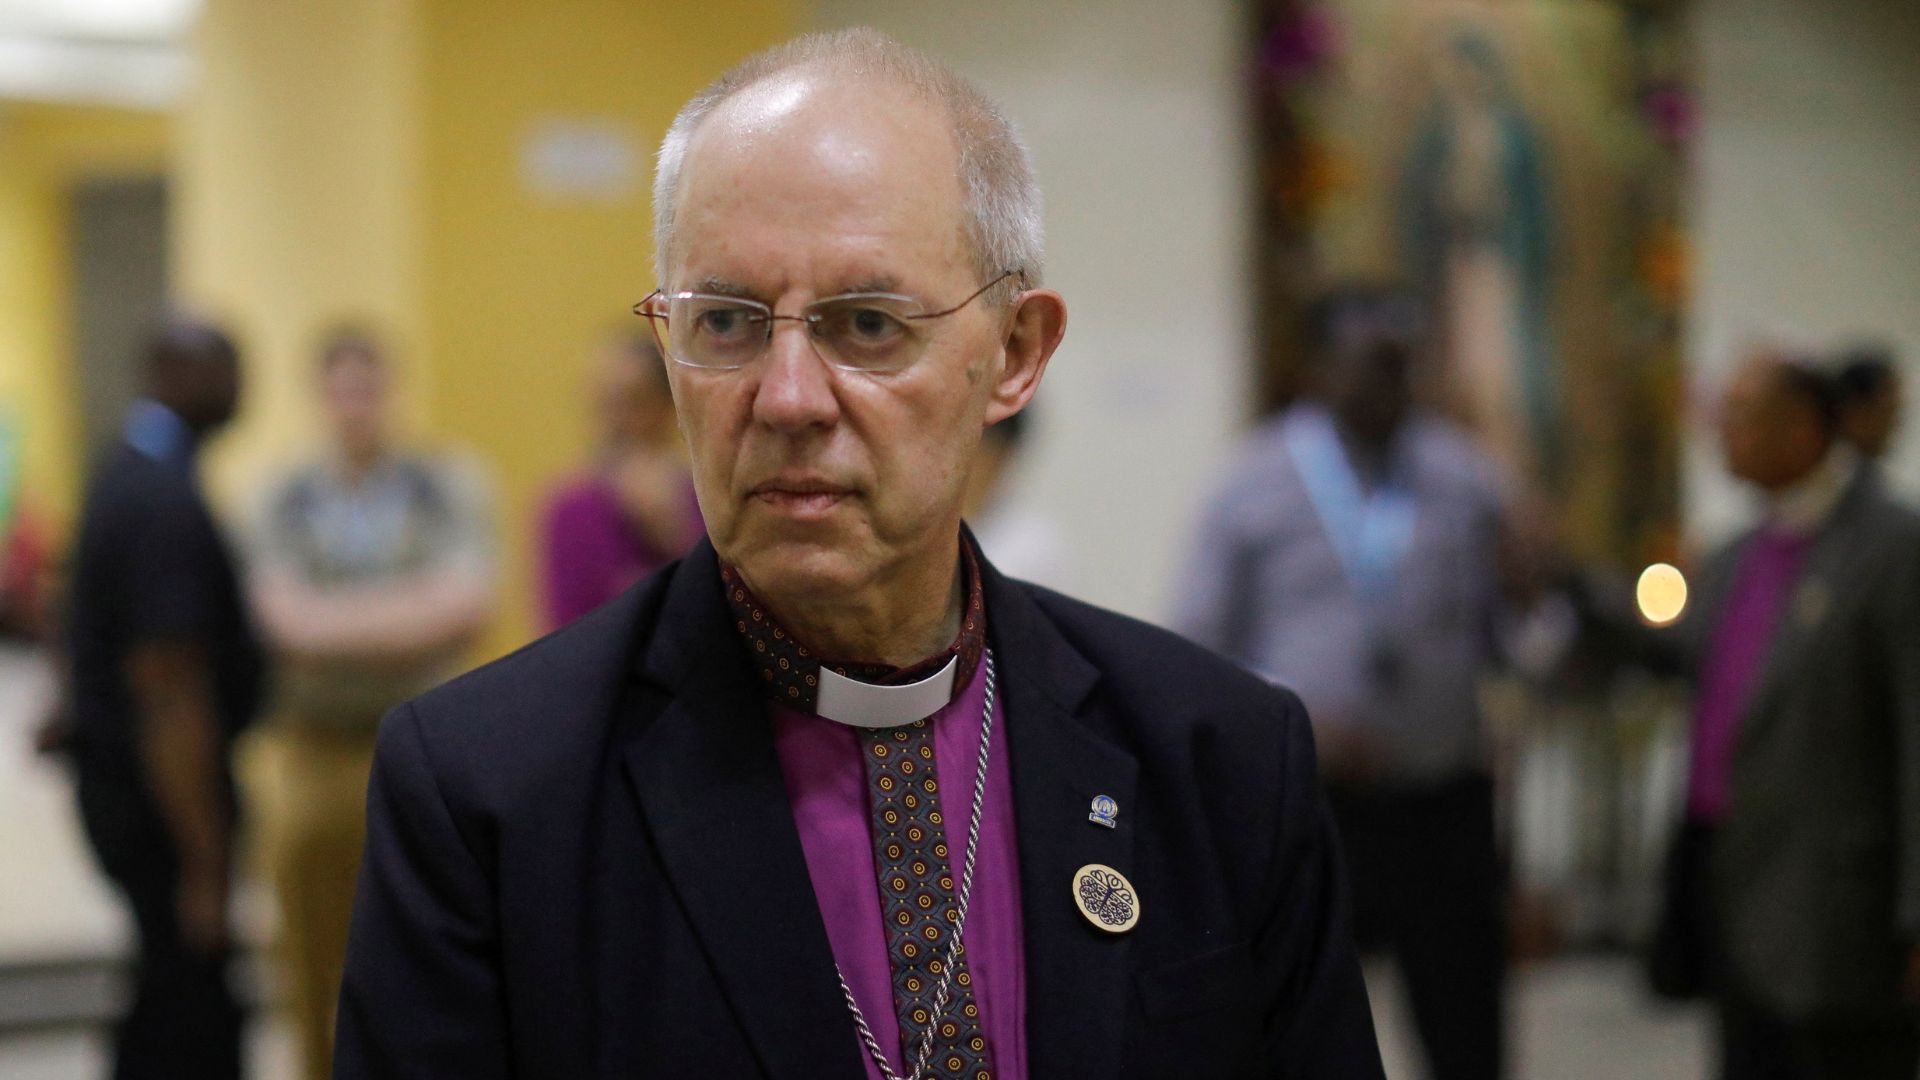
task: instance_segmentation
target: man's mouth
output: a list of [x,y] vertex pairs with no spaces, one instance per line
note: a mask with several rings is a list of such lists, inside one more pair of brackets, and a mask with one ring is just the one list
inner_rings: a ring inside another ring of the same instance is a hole
[[802,520],[818,518],[828,513],[853,492],[848,486],[812,478],[782,478],[763,483],[751,489],[750,498],[777,513]]

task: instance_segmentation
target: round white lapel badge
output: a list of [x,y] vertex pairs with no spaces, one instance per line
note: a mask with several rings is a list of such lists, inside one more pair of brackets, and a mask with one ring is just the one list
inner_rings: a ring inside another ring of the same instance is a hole
[[1116,934],[1128,932],[1137,924],[1140,914],[1139,898],[1131,883],[1120,872],[1101,864],[1088,864],[1074,872],[1073,893],[1076,903],[1085,918],[1098,929]]

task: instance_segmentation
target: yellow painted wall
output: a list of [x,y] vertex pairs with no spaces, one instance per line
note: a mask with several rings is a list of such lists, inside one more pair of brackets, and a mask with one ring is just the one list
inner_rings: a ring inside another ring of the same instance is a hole
[[230,510],[239,508],[276,468],[310,449],[319,435],[312,353],[318,338],[341,319],[374,325],[392,338],[407,416],[418,421],[427,369],[420,346],[419,213],[424,188],[419,171],[419,43],[414,4],[385,0],[333,0],[308,5],[258,0],[208,0],[196,33],[201,75],[178,123],[172,220],[176,293],[185,304],[228,325],[243,349],[248,378],[241,416],[210,450],[213,489]]
[[[713,0],[705,3],[617,0],[331,0],[324,4],[287,4],[272,0],[207,0],[199,29],[200,88],[179,122],[175,216],[181,296],[234,326],[248,352],[251,385],[242,420],[212,453],[216,490],[230,503],[252,489],[273,464],[310,445],[316,434],[309,355],[315,334],[340,315],[370,315],[395,334],[415,433],[432,445],[474,451],[494,472],[504,564],[503,604],[484,651],[504,652],[534,633],[532,534],[541,497],[555,479],[580,463],[589,441],[583,377],[590,347],[611,329],[635,322],[628,308],[651,288],[650,186],[652,155],[674,112],[697,89],[744,55],[799,31],[805,18],[798,0]],[[635,154],[632,186],[606,197],[551,198],[525,183],[522,155],[529,135],[554,121],[605,125],[627,137]]]
[[24,473],[29,500],[48,514],[57,530],[69,525],[76,507],[84,465],[71,354],[69,192],[75,181],[89,176],[154,175],[164,170],[169,123],[160,115],[125,110],[0,101],[0,400],[24,430]]
[[[503,620],[488,644],[496,651],[523,642],[534,626],[532,537],[542,496],[557,476],[578,465],[588,446],[584,369],[591,346],[615,327],[637,328],[629,307],[652,289],[650,203],[652,155],[679,105],[733,62],[799,31],[803,14],[791,0],[718,0],[699,4],[590,0],[535,4],[517,0],[432,0],[426,5],[425,172],[432,177],[425,214],[426,323],[435,368],[429,416],[434,434],[480,450],[495,470],[508,577]],[[608,124],[630,136],[639,154],[633,190],[613,200],[544,198],[522,181],[521,150],[531,131],[553,120]]]

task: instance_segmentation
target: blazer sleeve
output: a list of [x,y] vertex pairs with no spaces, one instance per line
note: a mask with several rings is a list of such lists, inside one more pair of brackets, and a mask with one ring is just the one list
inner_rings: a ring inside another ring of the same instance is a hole
[[1279,987],[1265,1024],[1270,1039],[1267,1074],[1272,1077],[1383,1080],[1384,1073],[1351,926],[1348,889],[1332,816],[1319,784],[1311,732],[1305,709],[1291,692],[1285,693],[1282,775],[1275,850],[1269,864],[1277,878],[1268,891],[1273,898],[1255,942],[1257,963],[1264,969],[1261,985]]
[[414,707],[403,704],[383,721],[369,787],[366,840],[351,929],[336,1027],[335,1080],[414,1080],[420,1078],[487,1080],[511,1076],[492,882],[456,823],[437,778]]

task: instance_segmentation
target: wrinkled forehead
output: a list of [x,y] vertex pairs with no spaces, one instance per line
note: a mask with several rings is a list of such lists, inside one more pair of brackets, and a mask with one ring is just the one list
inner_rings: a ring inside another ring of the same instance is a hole
[[744,90],[717,107],[692,136],[681,175],[669,267],[675,276],[724,272],[723,264],[775,254],[829,262],[881,258],[932,275],[950,263],[965,266],[964,200],[952,130],[944,109],[907,89],[881,82],[836,80],[799,71],[771,78]]

